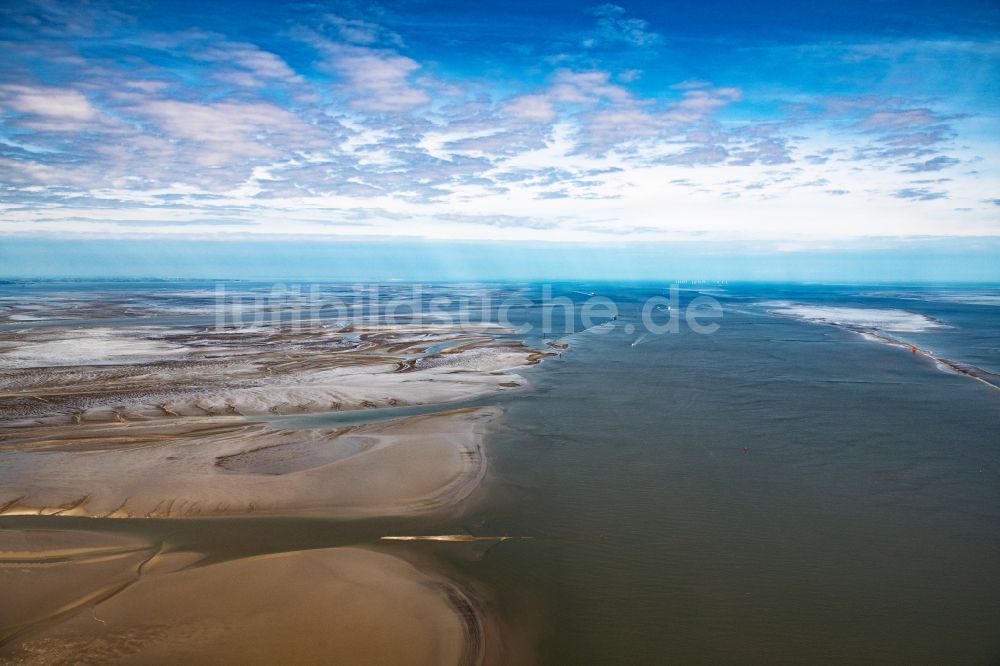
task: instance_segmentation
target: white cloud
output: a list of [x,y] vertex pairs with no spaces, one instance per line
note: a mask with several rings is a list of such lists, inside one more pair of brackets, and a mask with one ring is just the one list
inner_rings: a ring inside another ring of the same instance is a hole
[[354,109],[379,113],[409,111],[428,104],[431,98],[425,90],[411,81],[411,77],[420,69],[420,65],[414,60],[388,49],[374,48],[332,41],[309,29],[301,28],[294,32],[298,38],[312,46],[325,57],[320,66],[339,75],[341,82],[339,88],[349,100],[349,104]]
[[419,64],[412,59],[392,53],[360,47],[340,47],[333,56],[331,65],[345,80],[345,86],[352,98],[350,103],[352,107],[366,111],[387,112],[406,111],[428,103],[431,99],[426,92],[410,83],[408,77],[419,69]]
[[30,117],[19,124],[30,128],[62,131],[71,131],[80,129],[99,115],[83,93],[73,89],[48,86],[4,85],[0,87],[0,104],[5,111],[25,114]]
[[326,24],[336,32],[340,41],[352,44],[368,46],[381,42],[397,47],[403,46],[403,40],[399,35],[377,24],[359,19],[351,19],[328,13],[324,18]]
[[[253,158],[276,156],[287,149],[306,143],[299,137],[311,135],[310,128],[293,114],[270,104],[254,103],[219,102],[211,104],[201,104],[169,100],[156,99],[145,101],[133,108],[134,112],[151,120],[167,139],[196,142],[201,148],[192,154],[197,163],[208,165],[221,165],[233,160],[242,161]],[[280,143],[274,141],[275,137],[283,139]]]
[[737,88],[729,87],[714,88],[713,87],[685,90],[681,99],[670,104],[666,117],[675,122],[692,122],[703,119],[721,107],[741,99],[743,93]]
[[883,130],[927,126],[941,121],[930,109],[918,109],[908,109],[875,111],[862,120],[858,126],[864,129]]
[[620,103],[628,101],[631,97],[631,93],[623,87],[610,83],[610,74],[603,71],[591,71],[577,72],[566,69],[560,69],[555,73],[554,80],[549,93],[553,98],[561,102],[580,104],[591,104],[604,99]]
[[261,49],[253,44],[243,43],[224,42],[215,45],[205,50],[199,57],[216,61],[221,64],[233,65],[260,79],[276,79],[289,82],[301,80],[288,64],[280,57],[275,54]]
[[[409,234],[440,238],[602,240],[625,232],[633,240],[767,238],[786,240],[936,233],[943,219],[956,220],[953,235],[1000,234],[994,201],[995,166],[980,155],[994,152],[994,136],[958,144],[959,115],[943,111],[938,102],[879,98],[801,101],[820,110],[795,119],[776,111],[766,120],[735,120],[744,93],[739,88],[692,80],[641,95],[629,70],[614,77],[603,69],[599,42],[584,56],[566,59],[587,69],[537,70],[544,83],[514,86],[490,73],[438,82],[422,64],[402,53],[402,41],[376,24],[327,16],[324,24],[291,33],[315,49],[306,80],[279,53],[203,31],[161,36],[143,44],[185,58],[182,65],[161,66],[137,56],[128,69],[60,56],[68,83],[58,88],[0,72],[0,98],[9,132],[1,165],[0,233],[198,234],[383,235]],[[597,11],[603,45],[648,45],[658,38],[613,5]],[[917,173],[939,171],[953,180],[916,181]],[[646,84],[661,74],[647,66]],[[747,108],[761,101],[750,89]]]
[[645,20],[626,17],[626,11],[622,6],[607,3],[590,9],[590,13],[597,18],[597,28],[593,35],[584,40],[584,47],[593,47],[603,43],[624,43],[638,47],[649,46],[660,42],[662,37],[648,29],[648,24]]
[[504,113],[517,119],[530,121],[547,122],[553,120],[556,115],[556,110],[551,100],[547,96],[534,94],[515,97],[506,103],[503,108]]

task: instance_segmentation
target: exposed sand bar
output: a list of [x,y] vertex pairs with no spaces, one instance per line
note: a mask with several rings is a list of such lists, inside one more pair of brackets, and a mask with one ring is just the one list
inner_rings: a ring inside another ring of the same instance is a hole
[[[0,334],[0,412],[13,427],[189,416],[259,416],[454,402],[522,386],[523,379],[511,371],[536,362],[543,356],[513,340],[483,336],[471,338],[461,331],[442,326],[435,329],[404,327],[363,332],[326,330],[288,331],[282,329],[182,331],[153,327],[115,331],[96,341],[92,330],[55,328]],[[163,347],[173,351],[166,359]]]
[[458,534],[456,535],[415,535],[405,536],[401,535],[393,536],[383,536],[380,540],[391,541],[428,541],[451,542],[469,542],[492,541],[500,542],[518,538],[510,536],[476,536],[470,535]]
[[[58,663],[425,664],[471,664],[483,661],[483,624],[474,603],[450,583],[428,575],[396,557],[354,548],[331,548],[252,557],[200,566],[198,553],[163,553],[159,544],[137,544],[127,539],[94,533],[0,530],[0,578],[3,582],[5,612],[0,617],[0,661],[8,663],[54,664]],[[68,560],[57,555],[68,540],[87,549]],[[37,563],[29,566],[24,563],[26,553]],[[108,551],[120,551],[121,557],[108,557]]]
[[948,328],[945,324],[927,315],[891,308],[865,308],[830,305],[800,304],[783,301],[767,301],[756,304],[767,308],[770,313],[812,323],[886,331],[903,332],[918,332],[933,328]]
[[783,301],[769,301],[756,304],[768,307],[770,313],[811,323],[829,325],[856,333],[870,340],[910,350],[913,356],[932,361],[939,370],[969,377],[994,390],[1000,390],[1000,376],[978,367],[944,358],[917,346],[894,337],[891,333],[915,333],[936,328],[950,328],[945,324],[927,315],[896,309],[829,306],[795,304]]
[[[209,329],[151,327],[79,329],[53,327],[0,334],[0,428],[0,514],[54,514],[119,517],[175,517],[258,513],[350,517],[411,514],[443,506],[466,498],[484,474],[483,429],[497,409],[447,410],[446,404],[467,401],[522,386],[525,381],[513,370],[537,362],[542,356],[490,325],[454,327],[446,324],[367,325]],[[442,412],[350,427],[282,421],[272,416],[440,405]]]
[[172,517],[260,513],[292,515],[305,514],[345,517],[414,514],[453,504],[472,492],[485,472],[483,437],[486,424],[499,413],[495,407],[456,410],[337,429],[282,430],[237,418],[161,419],[150,422],[100,424],[29,429],[20,440],[6,442],[0,452],[0,512],[11,514],[55,514],[118,517]]
[[[454,505],[474,491],[485,474],[484,431],[501,410],[484,407],[454,409],[455,405],[524,385],[516,370],[544,357],[493,324],[343,322],[299,327],[280,322],[251,327],[213,328],[161,324],[46,326],[0,331],[0,514],[175,518],[228,515],[319,516],[352,518],[411,515]],[[0,529],[0,663],[242,663],[479,664],[502,644],[484,639],[485,616],[463,591],[394,557],[351,548],[297,551],[219,562],[194,552],[172,552],[170,544],[68,529],[58,532]],[[97,300],[74,310],[75,315],[109,316],[107,303]],[[296,416],[348,410],[352,418],[340,422]],[[379,409],[368,422],[354,421],[352,412]],[[447,534],[430,540],[470,541],[478,538]],[[123,296],[113,308],[133,310],[130,299]]]

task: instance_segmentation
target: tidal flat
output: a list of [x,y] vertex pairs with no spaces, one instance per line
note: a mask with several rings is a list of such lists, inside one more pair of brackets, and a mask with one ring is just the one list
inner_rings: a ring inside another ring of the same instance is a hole
[[[5,298],[0,335],[0,518],[0,580],[5,593],[0,622],[0,658],[11,663],[61,663],[68,660],[208,663],[223,659],[249,663],[485,663],[498,658],[485,644],[494,624],[483,604],[424,560],[421,568],[396,555],[350,544],[296,549],[273,544],[251,553],[197,551],[170,537],[171,521],[197,521],[197,529],[212,531],[215,519],[260,518],[350,521],[421,516],[456,510],[486,476],[485,431],[503,410],[480,401],[525,385],[517,371],[546,357],[492,322],[443,321],[414,316],[388,322],[384,315],[359,313],[349,320],[290,321],[278,312],[264,323],[204,325],[206,303],[181,292],[182,308],[147,301],[145,293],[109,295],[99,291],[49,298],[47,313],[28,302]],[[142,534],[105,529],[113,520],[154,522],[158,528]],[[354,423],[318,425],[309,418],[334,415]],[[43,525],[9,522],[30,516],[47,520]],[[266,544],[270,531],[261,528],[255,537]]]

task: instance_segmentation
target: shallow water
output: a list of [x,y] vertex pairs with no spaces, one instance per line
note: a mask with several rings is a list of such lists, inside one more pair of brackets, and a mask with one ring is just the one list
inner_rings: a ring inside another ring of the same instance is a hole
[[[943,373],[926,360],[843,329],[772,316],[754,303],[773,300],[856,307],[895,308],[930,315],[951,327],[896,335],[947,358],[995,372],[1000,366],[1000,319],[996,306],[926,299],[926,288],[728,285],[707,292],[721,301],[726,313],[716,334],[628,335],[647,296],[663,292],[661,285],[562,287],[577,301],[594,289],[618,302],[621,314],[613,326],[571,336],[572,349],[524,372],[531,386],[490,400],[506,408],[486,442],[492,473],[469,505],[436,517],[356,521],[268,518],[193,520],[111,520],[0,517],[0,526],[61,526],[143,533],[172,546],[207,551],[218,559],[264,552],[354,544],[374,546],[441,568],[475,590],[514,631],[531,639],[542,663],[818,663],[983,664],[1000,656],[1000,391],[959,375]],[[385,544],[378,537],[396,534],[458,534],[532,536],[490,545],[427,543]],[[362,415],[343,413],[289,418],[310,424],[355,423]],[[399,410],[373,410],[366,419],[392,418]],[[538,308],[527,308],[524,319],[539,323]]]
[[472,400],[440,404],[417,405],[383,408],[361,409],[304,414],[298,415],[256,418],[255,420],[268,422],[279,428],[288,429],[318,428],[336,426],[357,425],[380,422],[394,419],[435,413],[447,410],[481,406],[500,402],[496,397],[491,397]]
[[489,513],[488,532],[529,533],[540,539],[499,546],[485,565],[498,583],[517,579],[528,595],[535,593],[551,624],[542,652],[548,663],[986,663],[1000,655],[1000,454],[1000,393],[964,377],[945,374],[901,351],[835,328],[728,312],[716,334],[661,336],[632,348],[624,334],[581,339],[566,358],[534,373],[535,395],[512,404],[489,446],[497,470],[498,506]]

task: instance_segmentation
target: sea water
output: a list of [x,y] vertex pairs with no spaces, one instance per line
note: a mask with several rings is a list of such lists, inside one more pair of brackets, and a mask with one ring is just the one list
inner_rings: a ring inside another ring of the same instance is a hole
[[[705,336],[682,324],[676,334],[644,335],[640,313],[649,296],[666,294],[670,285],[557,285],[554,291],[580,302],[597,292],[617,303],[619,316],[594,330],[556,335],[536,329],[520,336],[534,344],[561,336],[571,347],[524,372],[530,386],[490,401],[505,408],[486,439],[490,470],[486,483],[468,505],[434,517],[357,521],[292,518],[185,520],[93,520],[70,518],[0,518],[0,526],[81,527],[145,533],[179,548],[200,549],[216,559],[273,551],[353,544],[382,548],[446,572],[474,591],[543,664],[840,663],[984,664],[1000,655],[1000,391],[966,376],[948,372],[907,348],[873,340],[849,329],[773,314],[767,302],[833,308],[889,309],[924,315],[943,325],[891,334],[900,341],[987,373],[1000,371],[1000,320],[995,286],[688,285],[680,305],[701,294],[716,298],[724,311],[718,330]],[[456,534],[527,537],[493,544],[381,543],[383,534]],[[540,285],[493,285],[481,287],[540,298]],[[541,305],[523,310],[523,321],[541,325]]]

